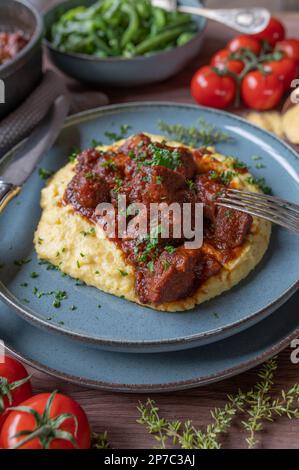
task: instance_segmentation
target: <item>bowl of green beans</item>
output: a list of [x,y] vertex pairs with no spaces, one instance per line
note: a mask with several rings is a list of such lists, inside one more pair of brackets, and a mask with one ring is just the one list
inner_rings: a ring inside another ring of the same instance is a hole
[[[169,78],[183,69],[200,51],[206,22],[204,18],[176,12],[167,12],[151,5],[150,0],[67,0],[48,10],[44,16],[46,31],[45,43],[54,64],[66,74],[80,81],[98,85],[125,87],[144,85],[161,81]],[[181,3],[189,5],[200,5],[197,0],[181,0]]]

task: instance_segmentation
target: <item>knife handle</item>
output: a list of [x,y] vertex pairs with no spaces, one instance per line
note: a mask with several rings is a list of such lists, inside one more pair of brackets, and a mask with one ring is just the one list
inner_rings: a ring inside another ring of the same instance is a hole
[[1,213],[9,202],[20,192],[21,188],[9,183],[6,183],[0,180],[0,213]]

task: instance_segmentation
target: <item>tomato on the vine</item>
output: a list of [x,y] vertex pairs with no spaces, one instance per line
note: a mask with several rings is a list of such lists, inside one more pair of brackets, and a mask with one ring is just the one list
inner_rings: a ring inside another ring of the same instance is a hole
[[275,73],[264,73],[259,70],[255,70],[248,73],[243,79],[241,87],[241,92],[244,103],[251,108],[259,110],[267,110],[276,106],[280,101],[284,92],[284,87],[282,82]]
[[7,417],[2,427],[0,434],[0,447],[6,449],[20,448],[21,449],[86,449],[90,448],[90,427],[85,413],[78,403],[69,397],[55,392],[51,394],[45,393],[33,396],[25,401],[19,406],[14,408]]
[[284,53],[286,57],[295,61],[298,66],[299,64],[299,40],[290,38],[291,39],[286,39],[278,42],[276,45],[275,49]]
[[277,42],[283,40],[285,37],[285,29],[283,25],[277,18],[273,17],[271,17],[270,21],[267,27],[262,32],[258,33],[252,35],[252,37],[260,41],[267,41],[270,45],[270,46],[274,47]]
[[211,66],[213,66],[221,70],[226,69],[229,71],[238,75],[241,73],[245,66],[244,62],[240,60],[236,60],[230,57],[232,53],[227,49],[223,49],[214,54],[214,55],[211,60]]
[[197,71],[193,77],[191,84],[191,92],[194,99],[199,104],[216,108],[223,109],[230,105],[233,101],[236,95],[237,87],[235,80],[231,76],[223,75],[214,71],[212,67],[208,66],[204,66]]
[[255,55],[259,55],[261,51],[262,46],[258,40],[251,36],[241,35],[234,37],[227,45],[228,50],[232,52],[236,52],[241,50],[243,49],[247,49],[254,53]]
[[7,408],[11,406],[15,406],[32,396],[32,389],[29,376],[23,365],[15,359],[5,354],[3,362],[0,362],[0,429],[8,413]]
[[287,58],[280,59],[282,60],[268,62],[263,64],[265,72],[271,72],[278,76],[282,83],[284,87],[284,91],[288,91],[290,87],[292,81],[296,78],[297,74],[297,67],[296,62],[291,59]]

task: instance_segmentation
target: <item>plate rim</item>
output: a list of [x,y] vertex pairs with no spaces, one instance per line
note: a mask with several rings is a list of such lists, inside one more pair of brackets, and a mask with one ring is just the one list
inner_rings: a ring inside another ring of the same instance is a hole
[[299,331],[299,324],[293,331],[265,351],[254,358],[235,366],[223,370],[217,373],[187,380],[176,381],[163,384],[120,384],[109,382],[89,379],[63,372],[45,365],[40,362],[24,356],[6,343],[5,344],[5,350],[14,357],[22,361],[27,365],[35,369],[66,382],[78,385],[85,388],[91,388],[107,392],[130,393],[134,394],[138,393],[142,394],[149,393],[162,393],[186,390],[213,384],[238,375],[247,371],[261,364],[278,354],[289,346],[292,341],[298,337]]
[[[94,337],[76,332],[71,331],[59,325],[52,324],[46,320],[33,315],[28,307],[19,305],[14,300],[14,296],[0,280],[0,298],[8,305],[14,309],[19,316],[37,327],[60,334],[84,343],[96,345],[103,347],[126,348],[128,353],[133,348],[140,349],[174,345],[182,345],[190,347],[195,343],[199,343],[208,340],[212,342],[219,340],[219,336],[231,332],[227,337],[250,327],[256,323],[262,320],[285,303],[299,288],[299,275],[298,279],[279,297],[273,300],[262,309],[252,313],[249,318],[243,319],[223,327],[215,328],[207,333],[199,333],[187,336],[161,340],[137,340],[133,341],[123,340],[115,340],[104,338]],[[60,132],[76,124],[91,120],[101,115],[110,114],[119,110],[140,108],[145,107],[174,107],[199,111],[208,111],[208,113],[220,115],[235,120],[253,128],[260,133],[265,133],[271,139],[287,148],[293,155],[295,160],[299,162],[299,155],[290,145],[271,133],[249,122],[238,115],[225,111],[212,108],[189,104],[164,101],[139,101],[137,102],[123,103],[103,106],[83,111],[75,114],[67,118]],[[1,160],[0,164],[0,168],[13,156],[15,151],[23,143],[21,142],[8,151]],[[143,352],[154,352],[151,350]]]

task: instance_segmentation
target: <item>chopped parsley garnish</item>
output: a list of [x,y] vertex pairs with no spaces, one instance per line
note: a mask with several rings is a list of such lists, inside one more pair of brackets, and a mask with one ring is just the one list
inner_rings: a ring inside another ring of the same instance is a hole
[[210,171],[209,175],[209,179],[213,181],[215,181],[219,179],[219,175],[215,170],[211,170],[213,171]]
[[22,266],[29,263],[30,261],[31,263],[31,259],[23,259],[21,260],[15,260],[14,263],[16,266]]
[[148,147],[149,151],[151,152],[152,156],[151,160],[144,161],[144,165],[149,166],[163,166],[170,169],[175,170],[181,165],[181,157],[180,153],[178,149],[171,149],[161,148],[157,145],[155,143],[151,143]]
[[53,174],[54,172],[50,170],[48,170],[44,168],[39,168],[38,173],[40,177],[42,180],[46,180],[50,178]]
[[255,165],[256,169],[265,169],[266,167],[267,166],[262,163],[258,163]]
[[114,192],[119,192],[121,188],[123,185],[123,181],[120,177],[116,176],[115,179],[115,187],[113,189]]
[[[142,181],[146,183],[149,183],[150,181],[150,177],[148,175],[144,175],[146,176],[142,177]],[[157,177],[156,180],[157,182]]]
[[60,308],[61,304],[62,303],[58,300],[56,298],[53,302],[53,307],[58,308]]
[[39,274],[35,272],[32,272],[30,275],[31,278],[34,279],[40,276],[39,275]]
[[116,167],[115,162],[111,159],[109,159],[99,165],[102,167],[107,168],[108,168],[114,171],[116,170]]
[[257,161],[262,160],[262,157],[255,155],[254,154],[251,158],[253,159],[251,160]]
[[265,194],[271,195],[272,193],[272,189],[266,183],[265,178],[256,178],[252,176],[246,179],[246,182],[252,185],[254,185],[256,186]]
[[151,232],[144,239],[140,241],[140,243],[145,242],[145,247],[143,253],[138,257],[138,261],[143,263],[146,262],[149,256],[157,256],[159,238],[158,238],[162,231],[162,227],[161,225],[157,225],[151,229]]
[[161,183],[162,185],[163,178],[162,177],[158,175],[157,177],[156,175],[156,184],[160,185]]
[[233,166],[234,169],[247,169],[247,165],[242,161],[237,158],[234,157]]
[[85,257],[85,254],[81,252],[80,255],[81,257]]
[[41,245],[42,244],[44,240],[43,239],[39,237],[38,240],[38,244]]
[[82,267],[81,266],[79,260],[78,262],[78,259],[76,263],[78,268]]
[[85,237],[88,236],[93,235],[97,232],[96,231],[94,227],[91,227],[89,231],[83,231],[79,232]]
[[92,139],[91,143],[91,147],[94,148],[102,146],[103,144],[102,142],[96,139]]
[[224,185],[228,185],[236,175],[236,173],[232,171],[228,170],[224,171],[223,171],[220,176],[221,181]]
[[151,261],[147,263],[147,268],[148,268],[150,272],[154,272],[154,263],[155,262]]
[[168,270],[171,265],[171,263],[167,260],[163,260],[163,269],[164,271]]
[[165,248],[165,249],[169,254],[173,254],[176,250],[174,246],[170,245],[166,245]]
[[22,301],[25,303],[29,304],[30,302],[27,298],[23,298]]
[[190,179],[186,179],[186,183],[188,187],[191,191],[194,191],[196,187],[196,185],[194,181]]
[[95,174],[93,172],[89,171],[90,172],[86,172],[85,175],[84,175],[86,179],[91,180],[89,179],[93,179],[95,178]]
[[121,275],[121,276],[125,277],[129,275],[128,274],[127,272],[120,269],[118,269],[118,270]]
[[28,283],[23,283],[19,285],[22,287],[28,287]]
[[74,162],[75,162],[80,152],[80,149],[76,148],[73,148],[70,155],[69,154],[68,160],[73,163]]

